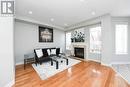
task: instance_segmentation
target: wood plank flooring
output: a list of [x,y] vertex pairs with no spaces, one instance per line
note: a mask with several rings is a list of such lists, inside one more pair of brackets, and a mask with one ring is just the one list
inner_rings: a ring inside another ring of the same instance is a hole
[[78,64],[72,67],[57,74],[52,77],[47,79],[48,80],[41,80],[40,78],[31,65],[28,65],[26,68],[26,70],[24,70],[23,65],[17,66],[16,69],[16,82],[14,86],[12,87],[130,87],[126,81],[119,76],[109,67],[104,66],[92,61],[88,61],[88,62],[83,61]]

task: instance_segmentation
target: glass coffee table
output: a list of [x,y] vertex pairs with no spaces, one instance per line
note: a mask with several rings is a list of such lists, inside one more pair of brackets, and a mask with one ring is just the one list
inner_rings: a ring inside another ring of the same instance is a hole
[[53,67],[53,62],[57,63],[56,64],[56,69],[60,68],[59,67],[59,63],[63,63],[64,59],[66,61],[66,65],[68,65],[69,62],[67,57],[63,56],[53,56],[49,57],[53,60],[51,60],[51,64]]

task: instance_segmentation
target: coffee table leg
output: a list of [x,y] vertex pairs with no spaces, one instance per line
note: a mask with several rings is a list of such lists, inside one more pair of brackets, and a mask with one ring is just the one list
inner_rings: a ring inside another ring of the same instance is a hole
[[68,65],[68,59],[66,59],[66,65]]
[[58,69],[58,60],[56,63],[56,69]]

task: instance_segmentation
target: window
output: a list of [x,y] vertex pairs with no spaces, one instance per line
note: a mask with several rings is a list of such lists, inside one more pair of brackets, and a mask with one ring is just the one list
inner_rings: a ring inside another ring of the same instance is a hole
[[93,53],[101,53],[101,26],[94,26],[96,27],[91,27],[90,30],[90,52]]
[[127,54],[127,31],[128,25],[126,24],[116,24],[115,27],[115,45],[116,49],[115,47],[116,51],[116,54]]
[[71,42],[71,32],[66,32],[66,50],[70,50]]

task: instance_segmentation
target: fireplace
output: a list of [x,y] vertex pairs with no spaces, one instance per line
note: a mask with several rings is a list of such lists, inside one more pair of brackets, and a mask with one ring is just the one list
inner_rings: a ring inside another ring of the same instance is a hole
[[74,53],[75,57],[78,57],[84,59],[84,48],[76,47],[74,47]]

